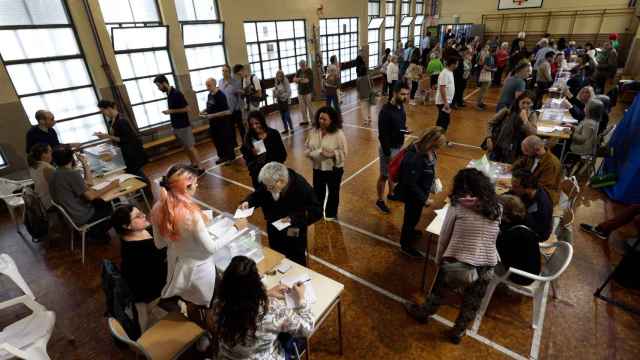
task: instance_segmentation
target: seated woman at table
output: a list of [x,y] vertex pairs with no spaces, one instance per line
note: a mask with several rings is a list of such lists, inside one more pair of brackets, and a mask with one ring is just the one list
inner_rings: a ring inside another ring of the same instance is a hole
[[[84,172],[84,178],[75,167],[74,151],[68,146],[60,146],[54,150],[52,155],[53,161],[57,168],[49,177],[49,192],[52,200],[62,207],[72,219],[75,224],[79,226],[95,222],[111,215],[112,211],[111,205],[102,200],[102,196],[119,187],[119,181],[115,180],[100,190],[95,190],[89,187],[86,182],[92,183],[92,176],[90,167],[85,157],[80,154],[78,155]],[[90,238],[106,242],[110,240],[108,230],[111,226],[108,220],[88,229],[88,234]]]
[[595,72],[596,64],[590,56],[586,54],[583,54],[577,58],[577,64],[571,71],[571,76],[567,83],[570,93],[574,96],[578,94],[579,90],[584,87],[589,85]]
[[263,166],[270,162],[277,162],[284,163],[287,157],[287,153],[281,137],[278,131],[268,126],[264,114],[259,111],[254,111],[249,114],[248,119],[249,129],[246,135],[241,151],[248,168],[254,188],[259,185],[258,179],[258,175]]
[[[496,273],[503,274],[511,267],[537,275],[541,272],[541,256],[539,248],[538,235],[524,224],[527,213],[524,203],[519,197],[512,195],[501,195],[499,200],[503,207],[503,212],[500,227],[500,232],[496,242],[497,251],[500,257],[500,262],[496,268]],[[529,285],[534,281],[516,274],[509,276],[509,280],[520,285]]]
[[522,155],[521,147],[520,145],[527,136],[536,134],[537,129],[536,127],[538,120],[537,114],[533,109],[533,95],[529,92],[524,92],[517,97],[510,109],[504,108],[497,113],[489,121],[486,142],[486,150],[491,160],[504,163],[512,163]]
[[605,110],[604,104],[599,99],[593,99],[586,105],[586,118],[574,127],[571,137],[571,141],[570,150],[565,159],[565,165],[569,166],[580,160],[580,157],[584,155],[592,155],[594,152],[594,147],[598,140],[598,129],[602,118],[603,118]]
[[[266,360],[283,360],[295,355],[286,353],[279,339],[280,333],[287,333],[294,337],[308,337],[314,328],[314,318],[309,305],[305,300],[305,285],[297,284],[291,289],[279,285],[267,291],[264,287],[254,261],[244,256],[235,256],[225,271],[222,280],[216,299],[215,312],[217,320],[217,328],[219,339],[218,359],[231,360],[245,359]],[[291,292],[296,304],[294,308],[288,308],[284,300],[285,292]]]
[[410,316],[425,324],[444,302],[444,290],[450,287],[464,290],[461,308],[449,338],[455,345],[460,342],[468,325],[475,317],[487,287],[492,279],[494,268],[498,260],[496,244],[502,210],[497,198],[494,186],[489,178],[481,172],[471,167],[459,171],[454,179],[452,192],[450,197],[451,203],[444,220],[438,245],[436,262],[440,265],[433,288],[423,305],[405,302],[405,308]]
[[38,143],[32,146],[27,158],[27,160],[29,167],[29,173],[31,178],[34,182],[34,190],[40,199],[43,206],[47,210],[51,208],[51,199],[48,182],[55,169],[55,168],[52,164],[52,149],[47,143]]
[[140,327],[143,332],[149,326],[149,318],[151,308],[148,304],[159,298],[166,281],[167,268],[166,249],[156,249],[153,237],[149,230],[150,224],[147,220],[146,215],[134,206],[126,204],[118,207],[114,212],[111,218],[112,227],[120,237],[121,242],[120,247],[122,261],[121,266],[122,275],[133,295],[137,310]]
[[197,190],[198,180],[198,170],[188,165],[174,165],[160,181],[160,198],[153,207],[151,214],[151,222],[153,226],[154,241],[157,248],[167,248],[167,261],[168,265],[167,282],[161,293],[162,298],[179,297],[187,303],[188,318],[200,324],[204,324],[203,310],[209,308],[214,294],[216,270],[213,254],[221,248],[227,245],[228,241],[214,240],[208,232],[206,225],[211,220],[194,201],[193,196]]
[[593,87],[589,86],[585,86],[579,90],[577,95],[574,97],[568,88],[564,90],[564,94],[566,98],[564,102],[564,106],[568,109],[572,117],[577,120],[580,121],[584,120],[585,116],[585,108],[588,103],[593,99],[595,95]]

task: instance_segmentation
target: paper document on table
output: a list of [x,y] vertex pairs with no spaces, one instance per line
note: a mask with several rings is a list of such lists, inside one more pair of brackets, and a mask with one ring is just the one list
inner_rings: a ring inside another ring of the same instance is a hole
[[542,112],[541,120],[544,121],[548,121],[559,122],[563,120],[564,116],[564,110],[546,109]]
[[263,140],[259,140],[257,141],[253,141],[253,146],[256,151],[256,155],[260,155],[267,152],[266,147]]
[[564,129],[563,127],[559,126],[538,126],[537,128],[538,132],[545,133],[552,133],[556,131],[563,131]]
[[135,178],[139,177],[138,176],[130,174],[128,174],[124,173],[126,174],[121,174],[113,178],[112,177],[112,181],[117,179],[118,180],[122,183],[123,182],[130,179]]
[[253,207],[245,209],[244,210],[239,208],[236,211],[234,215],[234,218],[237,219],[247,218],[251,216],[254,212],[255,208]]
[[110,181],[103,181],[101,182],[96,184],[91,187],[94,190],[99,191],[107,187],[110,183]]
[[[315,291],[312,285],[312,281],[307,281],[312,278],[306,273],[298,274],[299,275],[284,276],[280,281],[281,284],[291,288],[296,284],[302,282],[304,283],[305,293],[305,300],[308,305],[314,304],[318,300]],[[285,294],[285,301],[288,308],[296,308],[297,303],[293,288]]]
[[286,228],[290,226],[291,226],[290,220],[286,218],[282,218],[284,219],[280,219],[272,223],[273,226],[279,231],[281,231]]
[[227,217],[223,217],[218,219],[215,219],[213,223],[207,226],[207,229],[209,233],[217,238],[222,238],[236,233],[237,229],[235,228],[233,220]]

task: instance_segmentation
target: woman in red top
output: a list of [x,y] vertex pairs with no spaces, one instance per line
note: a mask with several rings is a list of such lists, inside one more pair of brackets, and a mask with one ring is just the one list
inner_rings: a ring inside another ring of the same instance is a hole
[[493,81],[493,85],[497,87],[501,86],[501,82],[503,73],[508,64],[509,54],[509,45],[507,42],[503,42],[500,47],[496,52],[495,56],[496,64],[497,69]]

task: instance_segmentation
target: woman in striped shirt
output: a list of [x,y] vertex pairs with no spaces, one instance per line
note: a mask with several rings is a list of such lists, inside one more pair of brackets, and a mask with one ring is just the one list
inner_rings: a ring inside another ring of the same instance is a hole
[[446,288],[461,289],[463,293],[463,302],[450,336],[451,341],[456,345],[460,342],[470,321],[474,319],[487,287],[493,276],[493,270],[498,260],[496,245],[502,209],[498,202],[494,186],[486,175],[475,169],[463,169],[455,177],[451,196],[451,206],[447,212],[440,235],[436,260],[440,267],[432,291],[423,305],[408,303],[404,306],[411,317],[425,324],[431,316],[435,314],[444,300],[443,292]]

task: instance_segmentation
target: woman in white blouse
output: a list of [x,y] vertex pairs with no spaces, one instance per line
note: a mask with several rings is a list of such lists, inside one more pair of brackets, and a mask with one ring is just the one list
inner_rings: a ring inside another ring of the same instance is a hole
[[[219,338],[218,360],[283,360],[292,357],[279,341],[279,336],[283,333],[296,337],[309,337],[314,327],[314,319],[310,308],[305,299],[305,285],[299,283],[290,288],[279,285],[267,291],[264,287],[254,261],[244,256],[236,256],[231,261],[223,276],[216,300],[215,313]],[[289,291],[294,301],[293,308],[288,307],[283,297]]]
[[340,186],[344,170],[344,162],[347,155],[347,142],[342,127],[342,119],[339,112],[328,105],[319,109],[315,116],[313,127],[306,140],[304,153],[312,161],[313,169],[313,187],[319,201],[324,202],[326,196],[325,220],[336,220],[338,211]]
[[29,167],[30,178],[34,181],[34,188],[36,193],[40,199],[45,209],[49,209],[51,206],[51,197],[49,191],[48,181],[55,168],[51,163],[52,161],[52,149],[48,144],[42,143],[37,143],[31,147],[31,149],[27,159]]
[[160,199],[154,206],[151,213],[155,246],[160,249],[167,246],[167,282],[161,293],[161,298],[179,297],[186,302],[189,318],[197,322],[201,322],[203,309],[209,307],[213,298],[216,275],[216,271],[213,254],[229,242],[216,240],[208,233],[206,225],[211,220],[192,199],[197,187],[197,173],[195,169],[186,165],[174,165],[161,180]]

